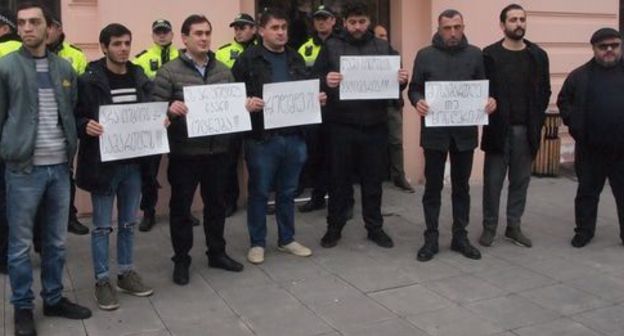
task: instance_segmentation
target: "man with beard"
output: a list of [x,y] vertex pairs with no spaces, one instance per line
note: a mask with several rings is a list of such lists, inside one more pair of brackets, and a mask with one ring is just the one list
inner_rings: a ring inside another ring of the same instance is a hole
[[[424,149],[425,163],[425,190],[422,200],[426,226],[424,234],[425,244],[418,250],[417,259],[422,262],[430,261],[438,252],[438,223],[440,211],[446,156],[450,154],[453,216],[452,238],[451,249],[471,259],[481,259],[481,254],[468,240],[466,228],[469,222],[470,200],[469,183],[472,167],[474,150],[478,141],[478,126],[425,127],[424,118],[430,109],[425,99],[425,81],[460,81],[485,79],[485,73],[481,51],[477,47],[469,45],[464,33],[463,15],[454,9],[447,9],[438,16],[438,31],[433,37],[431,46],[421,49],[415,57],[413,75],[409,90],[409,97],[421,118],[421,145]],[[496,107],[496,101],[490,97],[485,106],[485,113],[492,113]]]
[[[392,239],[383,229],[383,218],[381,214],[382,184],[385,168],[387,144],[387,99],[369,100],[340,100],[339,89],[342,78],[340,71],[340,56],[396,55],[387,41],[376,38],[370,30],[370,16],[368,6],[358,1],[346,4],[343,9],[344,21],[344,30],[341,35],[332,37],[326,41],[314,66],[314,72],[320,75],[322,86],[327,90],[329,98],[328,110],[326,116],[329,138],[330,174],[329,202],[327,222],[327,231],[321,240],[321,247],[328,248],[336,246],[341,238],[341,232],[348,219],[349,200],[352,196],[352,173],[356,167],[360,170],[359,179],[361,186],[362,213],[368,239],[383,248],[390,248],[394,246]],[[408,81],[408,71],[401,68],[396,75],[402,90]]]
[[5,164],[7,217],[9,226],[8,268],[12,294],[11,301],[14,307],[15,335],[37,335],[33,319],[34,297],[32,290],[33,270],[30,254],[35,215],[39,206],[43,205],[45,222],[42,231],[41,275],[43,306],[43,314],[47,316],[58,316],[73,319],[85,319],[91,316],[90,310],[71,302],[63,296],[63,274],[70,193],[70,167],[77,146],[76,127],[73,111],[77,96],[76,75],[70,64],[46,49],[47,28],[52,22],[50,15],[41,4],[34,2],[21,2],[17,10],[17,28],[23,44],[20,49],[0,59],[0,134],[2,153],[1,159]]
[[573,71],[566,79],[559,95],[557,103],[563,120],[575,142],[575,168],[578,180],[578,186],[575,202],[575,217],[576,225],[575,234],[571,242],[572,247],[580,248],[589,243],[594,236],[599,198],[607,177],[616,202],[620,231],[620,238],[624,244],[624,97],[624,64],[622,60],[622,35],[612,28],[601,28],[593,34],[590,41],[592,45],[594,56],[590,61]]
[[532,162],[539,148],[541,131],[551,93],[548,55],[540,47],[524,38],[526,27],[526,11],[516,3],[505,7],[500,14],[500,26],[505,35],[503,39],[485,48],[483,52],[486,74],[497,102],[497,111],[489,116],[489,124],[484,126],[481,147],[485,153],[483,195],[483,231],[478,242],[483,246],[491,246],[494,241],[498,224],[499,205],[502,187],[507,174],[509,181],[507,207],[507,223],[505,237],[517,245],[531,247],[533,242],[520,230],[521,218],[525,208],[528,187],[530,179]]

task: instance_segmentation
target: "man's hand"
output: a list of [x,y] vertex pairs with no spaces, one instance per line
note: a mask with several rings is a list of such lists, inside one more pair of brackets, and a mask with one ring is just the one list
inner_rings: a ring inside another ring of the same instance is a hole
[[183,117],[188,113],[188,108],[183,101],[174,101],[169,107],[168,112],[174,116]]
[[343,78],[343,76],[338,72],[329,72],[326,77],[326,81],[329,88],[334,88],[338,87]]
[[416,108],[417,112],[420,116],[424,117],[427,115],[429,108],[429,107],[425,100],[422,99],[417,101]]
[[319,95],[319,101],[321,106],[325,106],[327,102],[327,95],[326,93],[321,91]]
[[95,137],[99,137],[100,136],[104,133],[104,129],[102,125],[96,121],[94,120],[89,120],[86,126],[86,131],[87,135]]
[[409,78],[409,74],[408,70],[404,69],[400,69],[398,72],[398,80],[401,85],[406,84]]
[[246,102],[245,106],[248,111],[252,113],[258,112],[262,110],[264,106],[264,102],[261,98],[255,97],[248,97],[246,101]]
[[487,103],[485,107],[485,111],[487,114],[491,114],[492,113],[496,110],[497,106],[496,100],[494,98],[490,97],[489,96]]

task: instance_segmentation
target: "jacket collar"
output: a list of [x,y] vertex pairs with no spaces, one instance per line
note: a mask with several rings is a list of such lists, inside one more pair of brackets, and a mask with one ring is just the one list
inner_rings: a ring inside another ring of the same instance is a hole
[[[179,57],[182,62],[186,65],[194,69],[195,69],[195,64],[194,60],[193,60],[186,55],[186,49],[181,49],[179,52]],[[208,62],[206,68],[207,71],[215,66],[216,59],[215,55],[212,51],[208,51],[207,55],[208,57]]]
[[462,39],[458,45],[454,46],[446,46],[440,34],[439,33],[435,33],[432,39],[432,45],[436,48],[443,51],[450,52],[456,52],[465,49],[468,45],[468,40],[465,34],[462,37]]
[[[106,59],[107,58],[103,57],[99,59],[91,62],[87,66],[85,73],[86,78],[90,81],[104,88],[108,88],[109,86],[108,79],[106,75]],[[147,78],[143,73],[143,69],[136,65],[131,62],[127,62],[126,64],[129,73],[131,73],[134,78],[136,82],[137,87],[142,87],[150,81]]]
[[21,40],[18,35],[14,33],[9,33],[11,34],[6,34],[0,37],[0,43],[11,41],[21,42]]

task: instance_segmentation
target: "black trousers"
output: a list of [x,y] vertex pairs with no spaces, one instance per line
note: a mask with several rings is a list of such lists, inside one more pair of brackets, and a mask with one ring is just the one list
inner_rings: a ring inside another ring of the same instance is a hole
[[5,171],[5,167],[4,163],[0,162],[0,265],[7,265],[8,251],[8,225],[6,203],[6,194]]
[[224,153],[215,155],[197,156],[170,156],[168,171],[168,179],[171,186],[171,196],[169,204],[170,212],[170,232],[174,253],[172,260],[176,263],[183,263],[190,264],[191,260],[189,253],[193,245],[193,229],[190,214],[194,196],[198,185],[204,206],[203,213],[203,224],[208,256],[223,253],[225,249],[224,229],[226,204],[225,199],[225,191],[227,187],[227,171],[228,167],[225,163],[229,154]]
[[228,181],[225,193],[225,199],[227,207],[231,207],[236,208],[238,200],[240,193],[240,187],[238,177],[238,167],[241,160],[242,142],[242,137],[238,137],[236,140],[232,141],[231,145],[231,149],[228,153],[228,166],[227,179]]
[[452,231],[454,239],[465,239],[467,234],[466,229],[469,222],[470,205],[469,184],[469,179],[471,174],[473,159],[473,150],[463,151],[458,151],[453,143],[449,151],[444,151],[428,149],[424,149],[425,159],[425,177],[426,181],[424,194],[422,200],[426,226],[425,239],[437,239],[439,234],[438,228],[439,224],[439,217],[441,205],[441,192],[443,188],[444,173],[447,154],[450,154],[452,194],[452,204],[453,222]]
[[329,176],[329,133],[327,124],[320,124],[310,128],[306,135],[306,143],[308,151],[308,159],[301,174],[300,185],[313,187],[311,197],[313,201],[318,202],[323,201],[328,192]]
[[347,220],[347,214],[352,198],[352,175],[355,168],[359,168],[359,180],[361,187],[362,214],[366,229],[372,231],[382,230],[383,218],[381,214],[382,188],[382,183],[385,172],[387,153],[387,129],[385,124],[376,125],[371,127],[361,127],[339,124],[329,124],[330,180],[328,215],[327,219],[328,225],[328,230],[341,230]]
[[594,148],[584,145],[580,145],[577,143],[575,147],[575,168],[578,180],[578,186],[575,201],[575,217],[576,227],[575,232],[579,234],[590,238],[594,236],[595,231],[599,199],[607,178],[609,179],[609,183],[617,205],[617,211],[620,228],[620,237],[624,242],[624,151],[606,150],[602,148]]
[[141,165],[142,185],[142,196],[140,205],[140,209],[145,213],[153,215],[155,214],[155,209],[158,199],[158,190],[160,186],[157,178],[160,164],[161,163],[162,155],[155,155],[144,159],[145,163]]

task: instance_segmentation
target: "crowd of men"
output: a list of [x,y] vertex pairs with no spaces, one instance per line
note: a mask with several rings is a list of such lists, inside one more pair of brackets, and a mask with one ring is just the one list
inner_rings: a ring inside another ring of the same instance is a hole
[[[117,292],[143,297],[154,292],[134,267],[134,227],[139,223],[138,210],[144,211],[138,230],[149,231],[154,225],[161,155],[102,162],[99,147],[105,128],[99,121],[100,106],[149,102],[168,102],[164,119],[170,146],[167,175],[170,186],[169,225],[173,250],[173,283],[188,285],[194,225],[203,224],[208,266],[238,273],[245,267],[227,254],[224,233],[226,218],[237,210],[239,158],[243,152],[248,174],[247,221],[250,243],[247,259],[252,264],[264,263],[267,231],[268,200],[274,191],[279,250],[300,257],[310,256],[313,251],[295,240],[295,198],[304,169],[312,176],[312,198],[298,209],[305,213],[327,207],[327,229],[319,244],[326,249],[338,244],[347,221],[353,216],[353,182],[361,185],[362,216],[368,239],[382,248],[393,248],[394,241],[383,229],[382,183],[389,173],[393,184],[407,192],[414,192],[403,171],[402,122],[403,99],[340,100],[340,57],[399,55],[387,41],[387,32],[383,26],[371,26],[371,15],[366,5],[356,1],[342,6],[342,27],[336,27],[336,13],[321,5],[311,13],[314,32],[297,50],[288,46],[289,17],[277,9],[265,9],[257,20],[243,12],[233,20],[234,40],[212,52],[211,43],[213,26],[204,15],[189,15],[180,27],[183,49],[173,47],[173,26],[162,18],[152,24],[154,44],[131,59],[132,33],[127,27],[113,22],[102,29],[98,41],[104,57],[88,63],[82,51],[65,41],[61,23],[37,2],[21,2],[16,12],[0,11],[0,191],[0,272],[9,274],[17,335],[34,335],[31,246],[41,255],[43,314],[85,320],[92,312],[62,296],[66,233],[87,234],[90,230],[77,220],[74,204],[75,185],[90,193],[93,210],[91,241],[95,299],[100,310],[118,309]],[[411,74],[401,67],[395,76],[400,92],[407,89],[407,97],[423,120],[420,137],[425,159],[425,185],[422,200],[426,230],[416,259],[426,263],[438,253],[439,220],[445,165],[450,158],[453,218],[451,249],[470,259],[481,259],[480,251],[467,240],[470,205],[469,178],[478,141],[478,126],[424,127],[424,119],[430,112],[424,85],[431,81],[489,80],[489,97],[482,105],[490,120],[484,128],[480,146],[485,153],[482,228],[479,244],[489,248],[496,240],[501,192],[505,177],[509,178],[505,237],[520,246],[531,247],[533,242],[521,229],[533,159],[539,149],[540,135],[551,94],[548,56],[542,48],[524,38],[527,26],[527,12],[514,3],[500,11],[501,39],[482,50],[468,43],[462,13],[451,9],[441,12],[431,45],[418,51]],[[604,27],[590,37],[594,57],[568,76],[556,102],[576,144],[577,193],[575,203],[576,232],[571,242],[574,247],[584,247],[594,237],[599,196],[608,177],[616,200],[622,241],[624,237],[624,143],[623,95],[624,83],[620,32]],[[250,132],[188,138],[184,87],[244,82],[252,128]],[[265,129],[263,90],[265,84],[310,79],[320,78],[321,125]],[[116,268],[109,268],[109,243],[116,203]],[[198,185],[203,204],[201,221],[191,215],[191,205]],[[72,166],[77,152],[75,175]]]

